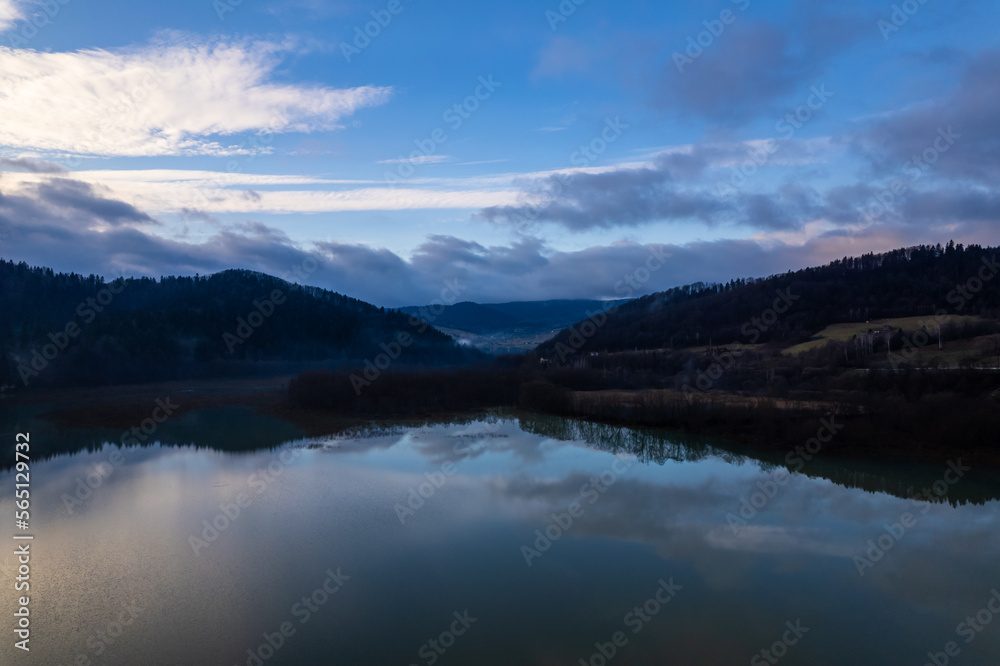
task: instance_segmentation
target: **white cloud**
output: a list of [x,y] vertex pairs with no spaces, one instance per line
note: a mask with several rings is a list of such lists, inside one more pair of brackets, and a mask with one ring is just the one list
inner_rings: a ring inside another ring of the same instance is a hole
[[[343,89],[273,82],[272,75],[286,46],[268,42],[256,43],[219,41],[210,43],[159,44],[119,51],[90,50],[56,53],[0,47],[0,143],[7,147],[62,155],[137,156],[206,154],[223,155],[266,150],[270,132],[307,132],[339,129],[341,120],[362,108],[386,102],[392,89],[371,86]],[[222,139],[236,133],[266,133],[242,147]]]
[[[154,214],[177,213],[189,208],[213,214],[239,213],[248,214],[304,214],[330,212],[441,209],[477,209],[490,206],[511,205],[518,201],[518,192],[512,189],[484,187],[471,184],[460,187],[442,187],[436,183],[431,186],[415,182],[406,186],[387,187],[382,181],[355,181],[333,180],[297,175],[268,175],[163,169],[127,171],[97,170],[72,172],[69,177],[106,191],[109,195]],[[3,175],[4,194],[29,194],[40,184],[52,181],[49,174],[8,172]],[[302,186],[318,186],[323,189],[296,189]]]
[[450,161],[452,157],[445,155],[421,155],[410,158],[397,158],[382,160],[377,163],[382,164],[399,164],[408,163],[413,165],[428,164],[435,164]]
[[21,3],[16,0],[0,0],[0,32],[4,31],[12,26],[16,20],[23,18],[23,13],[19,6]]
[[[124,170],[84,169],[70,171],[70,177],[107,190],[116,197],[153,214],[173,214],[190,208],[217,215],[230,213],[297,214],[355,211],[441,210],[484,209],[496,206],[511,206],[547,200],[529,186],[557,175],[610,174],[621,171],[657,168],[656,157],[693,151],[692,145],[658,150],[650,160],[621,162],[604,166],[573,167],[531,172],[503,172],[472,176],[411,178],[389,187],[383,178],[334,179],[304,174],[259,174],[188,169],[146,169]],[[732,154],[746,148],[747,143],[711,144],[714,150],[705,156],[706,168],[720,168],[734,163]],[[4,185],[13,193],[50,178],[47,173],[4,173]],[[780,237],[783,242],[802,244],[824,229],[817,227],[803,237]],[[787,147],[787,159],[802,154],[804,150]],[[430,163],[451,158],[431,156]],[[252,190],[257,196],[246,196],[246,190]],[[507,160],[488,160],[479,163],[502,162]],[[780,155],[772,158],[777,165]]]

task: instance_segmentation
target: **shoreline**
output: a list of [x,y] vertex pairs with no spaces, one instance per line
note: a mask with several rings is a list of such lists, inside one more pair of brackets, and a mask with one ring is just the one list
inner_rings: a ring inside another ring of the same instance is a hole
[[631,428],[672,432],[685,437],[706,437],[726,442],[735,453],[745,450],[763,454],[784,454],[811,441],[822,423],[832,420],[836,431],[815,456],[832,461],[847,459],[892,464],[923,463],[937,465],[961,455],[982,467],[1000,469],[1000,447],[990,441],[962,444],[959,436],[941,442],[912,440],[903,423],[898,431],[888,427],[890,417],[876,420],[861,407],[830,400],[776,398],[712,391],[693,399],[677,391],[663,390],[627,391],[568,391],[556,388],[547,404],[535,404],[530,400],[514,405],[486,405],[469,409],[352,414],[323,407],[308,407],[295,404],[288,391],[292,376],[269,378],[177,381],[81,388],[44,388],[0,398],[0,408],[25,409],[62,431],[87,428],[128,429],[148,417],[157,400],[169,399],[178,405],[176,416],[208,409],[243,406],[260,416],[277,419],[297,428],[306,437],[322,436],[369,423],[401,423],[465,418],[496,408]]

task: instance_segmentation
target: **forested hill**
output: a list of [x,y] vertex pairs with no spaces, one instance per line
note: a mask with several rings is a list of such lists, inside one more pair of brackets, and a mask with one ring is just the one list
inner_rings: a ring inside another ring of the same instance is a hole
[[921,246],[838,260],[827,265],[756,279],[738,279],[725,284],[697,283],[646,296],[622,305],[610,312],[604,325],[577,325],[536,348],[539,355],[552,358],[560,342],[575,353],[595,351],[620,351],[779,341],[786,345],[804,341],[829,325],[844,322],[864,322],[893,317],[930,316],[940,312],[996,318],[1000,315],[1000,252],[995,248],[950,243],[946,246]]
[[86,277],[0,260],[0,386],[80,385],[255,374],[301,369],[315,363],[363,365],[365,360],[375,358],[403,334],[410,336],[401,356],[401,364],[453,364],[469,360],[475,353],[458,347],[448,336],[398,311],[387,310],[328,290],[294,285],[275,277],[244,270],[229,270],[209,276],[124,279],[108,282],[94,275]]

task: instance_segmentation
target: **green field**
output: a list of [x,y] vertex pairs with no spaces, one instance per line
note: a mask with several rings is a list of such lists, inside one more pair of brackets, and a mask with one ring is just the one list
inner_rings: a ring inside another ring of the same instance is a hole
[[[825,346],[829,341],[844,342],[851,340],[854,336],[864,334],[871,330],[878,331],[887,325],[896,328],[901,328],[907,331],[916,331],[925,325],[929,333],[936,331],[937,322],[933,316],[910,317],[873,320],[868,322],[842,323],[830,325],[815,335],[811,340],[795,345],[784,350],[785,354],[797,354],[816,347]],[[955,315],[948,315],[943,323],[960,325],[967,323],[982,321],[981,317],[977,316]],[[937,352],[935,336],[933,343],[928,345],[924,351],[929,352],[933,346],[933,352]],[[971,341],[957,341],[946,344],[946,348]]]

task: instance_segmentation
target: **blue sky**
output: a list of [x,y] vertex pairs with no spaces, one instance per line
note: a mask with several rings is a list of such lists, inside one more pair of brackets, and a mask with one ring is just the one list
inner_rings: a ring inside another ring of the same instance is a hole
[[502,3],[204,0],[163,3],[0,0],[0,256],[82,273],[149,275],[206,273],[242,266],[286,277],[311,257],[318,265],[308,282],[392,307],[428,302],[457,282],[462,300],[484,301],[621,297],[620,283],[654,255],[669,257],[638,291],[651,292],[686,283],[768,274],[862,253],[927,242],[997,243],[1000,212],[1000,53],[995,40],[1000,8],[994,2],[761,2],[757,0],[682,3],[567,1]]

